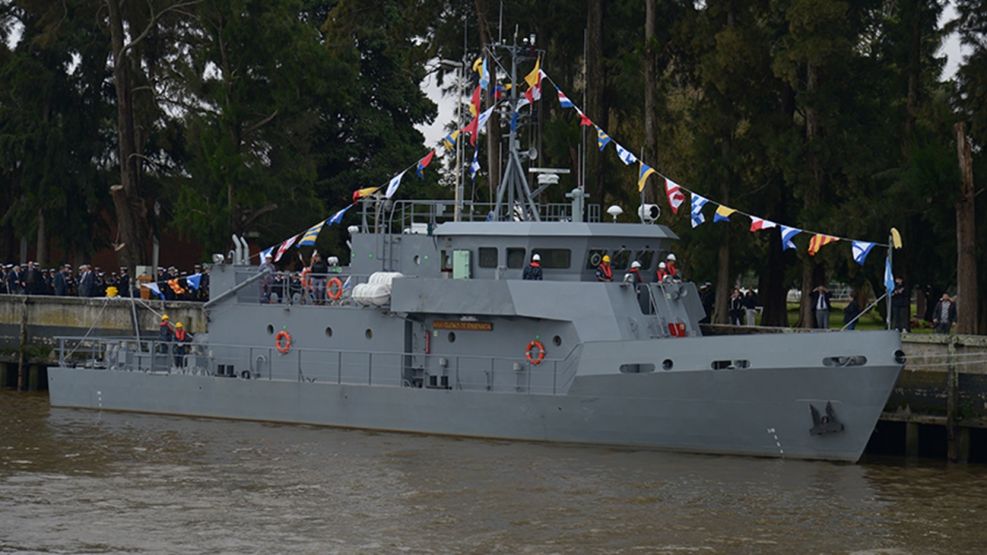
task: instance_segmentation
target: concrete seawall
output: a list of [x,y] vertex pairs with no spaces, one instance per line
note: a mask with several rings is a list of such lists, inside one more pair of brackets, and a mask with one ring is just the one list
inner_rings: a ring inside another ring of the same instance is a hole
[[0,295],[0,387],[16,387],[20,389],[35,389],[46,387],[45,368],[56,362],[57,336],[135,336],[135,321],[142,335],[157,337],[161,313],[167,313],[173,322],[182,322],[193,334],[205,332],[207,325],[201,303],[181,302],[146,301],[118,298],[86,298]]

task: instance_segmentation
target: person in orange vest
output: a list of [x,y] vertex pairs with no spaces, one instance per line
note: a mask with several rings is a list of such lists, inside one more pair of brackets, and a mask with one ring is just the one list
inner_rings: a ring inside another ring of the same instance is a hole
[[667,280],[668,278],[667,266],[665,262],[660,262],[657,269],[656,274],[656,282],[661,283]]
[[596,280],[599,282],[612,282],[613,278],[613,272],[610,264],[611,260],[609,255],[604,255],[601,262],[596,270]]
[[669,278],[673,280],[679,280],[680,278],[679,272],[676,265],[676,256],[670,252],[666,258],[666,270]]
[[174,352],[175,366],[178,368],[184,368],[186,365],[186,355],[188,351],[187,343],[191,341],[192,334],[188,333],[181,322],[177,322],[175,325],[174,335],[175,347]]

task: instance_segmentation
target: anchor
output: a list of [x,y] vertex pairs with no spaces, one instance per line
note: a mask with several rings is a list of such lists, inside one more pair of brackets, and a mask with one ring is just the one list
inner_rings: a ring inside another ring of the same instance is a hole
[[810,403],[810,411],[813,422],[813,426],[810,430],[810,434],[815,435],[823,435],[833,433],[841,432],[845,430],[844,424],[838,420],[831,403],[828,401],[825,409],[826,415],[821,415],[819,411]]

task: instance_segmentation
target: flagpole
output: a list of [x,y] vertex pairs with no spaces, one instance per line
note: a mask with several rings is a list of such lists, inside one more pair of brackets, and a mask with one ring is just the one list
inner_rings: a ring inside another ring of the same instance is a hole
[[[456,164],[457,170],[456,179],[454,207],[454,221],[459,222],[462,218],[462,212],[464,185],[463,154],[464,147],[461,140],[456,140]],[[462,118],[462,102],[467,75],[466,68],[468,64],[467,50],[468,46],[468,28],[464,17],[464,30],[463,53],[459,76],[459,96],[457,104],[456,125],[457,129],[461,124]]]
[[[893,264],[893,246],[892,244],[893,238],[889,232],[888,241],[888,264],[890,271],[890,275],[893,284],[894,277]],[[890,330],[892,325],[892,290],[886,290],[887,300],[887,329]]]

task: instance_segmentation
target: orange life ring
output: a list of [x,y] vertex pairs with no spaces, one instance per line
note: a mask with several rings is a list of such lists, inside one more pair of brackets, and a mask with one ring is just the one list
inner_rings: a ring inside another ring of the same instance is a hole
[[289,352],[292,344],[292,339],[289,333],[285,330],[280,330],[275,336],[275,346],[277,351],[282,354],[285,354]]
[[328,282],[326,288],[326,297],[331,300],[339,300],[342,296],[344,288],[344,284],[341,279],[337,277],[333,277]]
[[538,366],[545,357],[545,346],[538,340],[533,340],[528,343],[525,354],[526,358],[530,364]]
[[301,285],[306,291],[310,289],[312,284],[311,279],[311,275],[312,271],[308,266],[301,271],[300,277]]

